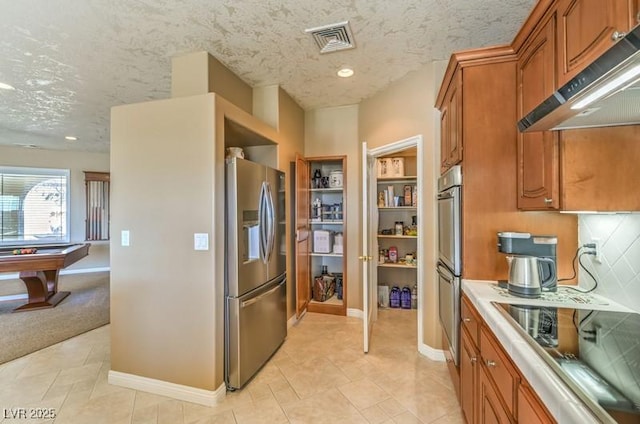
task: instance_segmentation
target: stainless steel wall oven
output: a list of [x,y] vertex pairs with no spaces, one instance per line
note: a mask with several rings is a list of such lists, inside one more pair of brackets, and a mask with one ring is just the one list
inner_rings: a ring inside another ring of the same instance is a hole
[[461,241],[462,223],[461,219],[462,191],[462,174],[460,165],[455,165],[438,179],[438,194],[437,198],[438,210],[438,261],[437,265],[439,302],[439,318],[449,345],[449,351],[452,359],[457,367],[459,360],[460,299],[461,257]]

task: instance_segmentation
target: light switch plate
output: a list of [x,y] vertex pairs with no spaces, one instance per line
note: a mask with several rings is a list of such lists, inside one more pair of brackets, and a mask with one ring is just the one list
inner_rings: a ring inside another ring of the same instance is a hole
[[194,236],[194,250],[209,250],[209,240],[208,233],[195,233]]
[[121,233],[121,245],[127,247],[125,246],[130,246],[130,234],[129,230],[122,230]]

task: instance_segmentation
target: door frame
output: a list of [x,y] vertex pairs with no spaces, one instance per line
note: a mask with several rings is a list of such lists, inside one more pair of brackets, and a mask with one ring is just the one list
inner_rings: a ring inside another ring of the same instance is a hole
[[[421,195],[423,192],[423,184],[425,175],[423,136],[419,134],[414,136],[374,148],[370,148],[368,152],[374,158],[381,157],[415,147],[417,151],[416,155],[417,171],[418,204],[417,211],[418,228],[417,229],[418,237],[416,242],[419,253],[418,260],[423,262],[426,249],[424,248],[425,218],[425,212],[426,202],[430,199],[425,199]],[[417,275],[418,302],[417,315],[417,350],[424,344],[423,330],[424,324],[424,310],[423,299],[426,287],[424,280],[425,272],[425,265],[421,265],[416,269]],[[378,232],[372,225],[372,220],[368,220],[370,228],[362,228],[361,231],[368,231],[368,234],[374,234]],[[373,305],[374,311],[373,315],[374,321],[377,320],[377,311],[378,309],[377,302]],[[371,181],[363,181],[363,184],[370,185]],[[377,252],[364,252],[370,255]],[[375,280],[377,285],[377,275]]]

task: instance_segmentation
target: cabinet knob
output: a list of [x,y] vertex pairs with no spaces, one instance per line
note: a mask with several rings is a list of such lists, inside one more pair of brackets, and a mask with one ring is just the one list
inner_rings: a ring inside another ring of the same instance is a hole
[[465,317],[463,318],[463,322],[467,322],[465,323],[471,322],[471,318]]
[[553,201],[553,199],[549,198],[544,198],[545,205],[546,204],[551,204]]
[[626,35],[626,33],[625,32],[615,31],[612,35],[612,39],[613,41],[617,41],[625,37]]
[[477,357],[471,357],[470,360],[471,363],[474,364],[477,362]]
[[358,259],[366,262],[372,260],[372,257],[370,256],[359,256]]
[[496,366],[496,362],[492,360],[486,360],[486,363],[487,367],[494,367]]

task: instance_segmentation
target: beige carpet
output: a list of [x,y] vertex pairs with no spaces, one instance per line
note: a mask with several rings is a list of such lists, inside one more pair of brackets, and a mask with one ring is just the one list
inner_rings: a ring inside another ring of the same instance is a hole
[[[59,279],[59,290],[72,292],[69,296],[54,308],[16,313],[11,312],[14,308],[25,303],[25,300],[0,301],[0,364],[59,342],[109,323],[109,272],[63,275]],[[26,288],[20,280],[0,280],[0,295],[26,293]]]

